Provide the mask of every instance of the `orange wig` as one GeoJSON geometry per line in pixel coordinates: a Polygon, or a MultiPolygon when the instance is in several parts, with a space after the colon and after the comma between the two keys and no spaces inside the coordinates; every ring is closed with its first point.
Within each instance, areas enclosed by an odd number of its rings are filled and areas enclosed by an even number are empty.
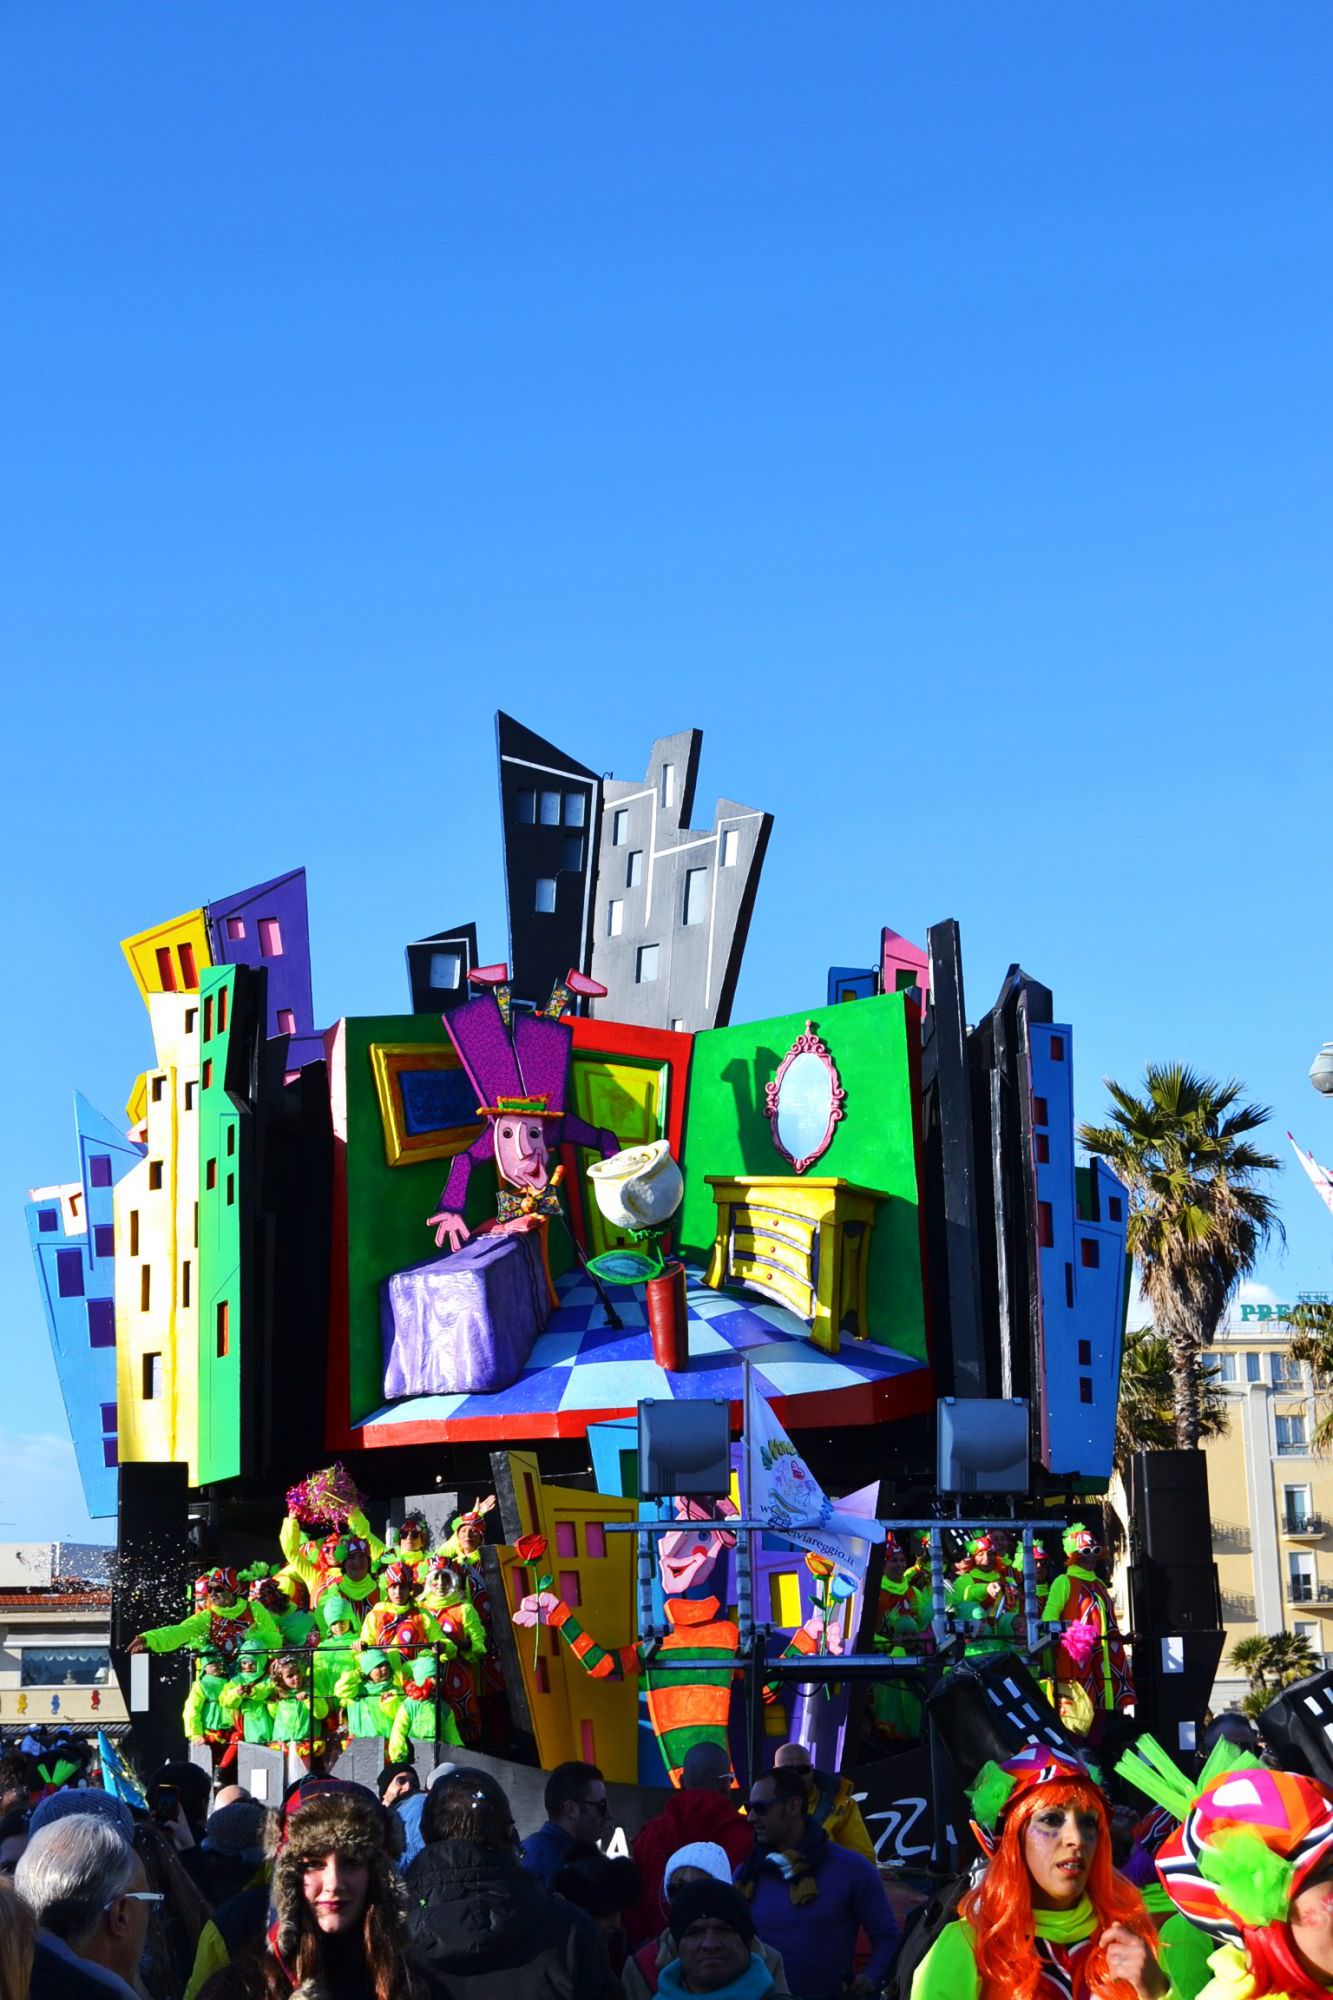
{"type": "Polygon", "coordinates": [[[1111,1925],[1120,1924],[1143,1938],[1156,1956],[1155,1930],[1138,1890],[1117,1874],[1112,1866],[1110,1832],[1101,1795],[1090,1782],[1060,1778],[1024,1791],[1004,1818],[1000,1841],[980,1883],[960,1900],[959,1913],[977,1934],[975,1952],[982,2000],[1038,2000],[1043,1968],[1035,1952],[1031,1878],[1024,1855],[1023,1834],[1036,1811],[1065,1805],[1096,1812],[1098,1832],[1086,1892],[1097,1920],[1097,1934],[1083,1968],[1087,1988],[1108,2000],[1138,2000],[1128,1982],[1108,1976],[1101,1934],[1111,1925]]]}

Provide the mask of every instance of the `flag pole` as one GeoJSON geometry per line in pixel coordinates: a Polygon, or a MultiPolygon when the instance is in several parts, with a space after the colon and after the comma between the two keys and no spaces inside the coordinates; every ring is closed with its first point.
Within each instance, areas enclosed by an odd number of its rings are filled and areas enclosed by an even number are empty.
{"type": "Polygon", "coordinates": [[[752,1371],[750,1359],[746,1355],[742,1360],[742,1417],[740,1443],[739,1483],[741,1518],[747,1525],[739,1531],[737,1545],[737,1590],[738,1642],[741,1656],[749,1659],[751,1670],[746,1677],[747,1717],[747,1737],[751,1779],[757,1774],[762,1710],[762,1642],[755,1629],[753,1613],[752,1529],[748,1524],[751,1520],[752,1483],[750,1461],[752,1371]]]}

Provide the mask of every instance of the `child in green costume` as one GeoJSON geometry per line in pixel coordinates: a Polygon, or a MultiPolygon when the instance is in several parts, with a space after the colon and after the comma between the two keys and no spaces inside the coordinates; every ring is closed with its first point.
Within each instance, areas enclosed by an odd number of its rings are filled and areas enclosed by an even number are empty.
{"type": "Polygon", "coordinates": [[[220,1705],[233,1724],[240,1722],[240,1739],[250,1744],[267,1745],[272,1741],[273,1712],[278,1693],[269,1674],[268,1654],[259,1642],[250,1639],[241,1648],[235,1675],[223,1688],[219,1696],[220,1705]]]}
{"type": "Polygon", "coordinates": [[[183,1708],[183,1727],[188,1741],[221,1746],[230,1741],[232,1734],[231,1719],[221,1704],[220,1695],[227,1683],[228,1669],[222,1654],[212,1647],[198,1653],[194,1663],[194,1676],[183,1708]]]}
{"type": "Polygon", "coordinates": [[[348,1735],[353,1737],[390,1739],[402,1699],[395,1657],[376,1648],[366,1648],[336,1683],[335,1692],[343,1707],[348,1735]]]}
{"type": "Polygon", "coordinates": [[[337,1750],[336,1729],[330,1725],[331,1702],[316,1691],[312,1708],[310,1697],[311,1675],[311,1658],[288,1653],[275,1659],[271,1668],[276,1698],[273,1712],[272,1743],[292,1745],[307,1764],[313,1767],[337,1750]]]}
{"type": "Polygon", "coordinates": [[[333,1696],[338,1681],[355,1659],[358,1648],[358,1625],[353,1607],[335,1591],[321,1599],[321,1618],[327,1621],[324,1637],[319,1640],[315,1649],[315,1680],[317,1690],[326,1695],[333,1696]]]}
{"type": "Polygon", "coordinates": [[[437,1705],[434,1663],[430,1656],[422,1654],[408,1669],[401,1700],[390,1735],[387,1761],[393,1765],[410,1759],[412,1741],[438,1742],[462,1747],[462,1738],[452,1707],[442,1692],[437,1705]]]}

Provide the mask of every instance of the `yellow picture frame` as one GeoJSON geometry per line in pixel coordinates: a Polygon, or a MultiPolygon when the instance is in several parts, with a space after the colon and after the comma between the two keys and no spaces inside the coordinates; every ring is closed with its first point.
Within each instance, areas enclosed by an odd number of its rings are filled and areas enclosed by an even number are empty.
{"type": "Polygon", "coordinates": [[[485,1130],[485,1119],[445,1130],[413,1134],[407,1130],[400,1080],[405,1072],[462,1070],[461,1060],[452,1046],[436,1044],[370,1043],[369,1050],[383,1132],[386,1161],[389,1166],[451,1158],[467,1150],[485,1130]]]}

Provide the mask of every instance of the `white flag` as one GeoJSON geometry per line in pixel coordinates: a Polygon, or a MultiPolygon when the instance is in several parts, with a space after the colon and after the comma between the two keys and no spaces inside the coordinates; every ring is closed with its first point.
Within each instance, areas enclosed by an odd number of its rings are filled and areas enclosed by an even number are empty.
{"type": "Polygon", "coordinates": [[[826,1557],[859,1583],[863,1582],[870,1548],[884,1534],[881,1522],[840,1511],[823,1491],[761,1393],[750,1390],[745,1431],[750,1491],[745,1505],[748,1516],[805,1551],[826,1557]]]}
{"type": "Polygon", "coordinates": [[[1292,1134],[1288,1132],[1288,1136],[1300,1162],[1326,1206],[1333,1212],[1333,1175],[1316,1161],[1312,1155],[1303,1151],[1296,1142],[1292,1134]]]}

